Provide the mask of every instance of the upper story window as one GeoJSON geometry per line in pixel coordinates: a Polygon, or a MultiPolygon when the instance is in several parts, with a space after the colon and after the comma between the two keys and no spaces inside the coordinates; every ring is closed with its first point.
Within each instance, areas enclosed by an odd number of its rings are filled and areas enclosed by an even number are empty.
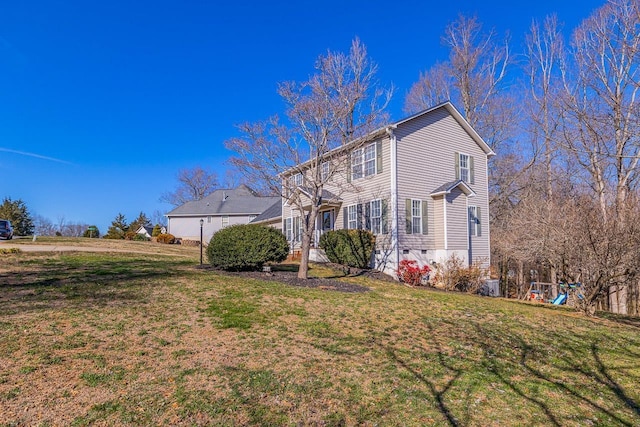
{"type": "Polygon", "coordinates": [[[376,174],[377,154],[376,149],[377,145],[376,143],[372,143],[361,148],[354,150],[351,155],[351,175],[352,179],[357,179],[376,174]]]}
{"type": "Polygon", "coordinates": [[[456,174],[456,178],[466,182],[470,184],[474,184],[474,159],[472,156],[462,153],[455,152],[455,156],[456,174]]]}
{"type": "Polygon", "coordinates": [[[321,164],[321,179],[322,181],[326,181],[329,176],[330,168],[330,164],[329,162],[325,162],[321,164]]]}
{"type": "Polygon", "coordinates": [[[292,180],[294,186],[301,186],[303,183],[303,177],[301,173],[296,173],[298,174],[293,175],[292,180]]]}
{"type": "Polygon", "coordinates": [[[221,219],[221,227],[224,228],[229,226],[229,216],[222,216],[221,219]]]}
{"type": "Polygon", "coordinates": [[[460,179],[466,182],[469,182],[469,176],[470,178],[469,169],[469,156],[464,154],[460,154],[460,179]]]}

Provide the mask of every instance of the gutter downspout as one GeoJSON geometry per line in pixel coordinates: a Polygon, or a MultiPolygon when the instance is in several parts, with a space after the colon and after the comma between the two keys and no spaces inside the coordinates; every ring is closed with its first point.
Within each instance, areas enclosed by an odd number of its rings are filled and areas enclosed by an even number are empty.
{"type": "Polygon", "coordinates": [[[391,223],[391,245],[393,253],[394,271],[397,271],[399,264],[399,251],[398,238],[399,234],[398,227],[398,202],[397,155],[397,140],[393,130],[398,126],[394,125],[390,125],[385,129],[390,138],[390,160],[391,166],[390,173],[391,177],[390,184],[391,223]]]}

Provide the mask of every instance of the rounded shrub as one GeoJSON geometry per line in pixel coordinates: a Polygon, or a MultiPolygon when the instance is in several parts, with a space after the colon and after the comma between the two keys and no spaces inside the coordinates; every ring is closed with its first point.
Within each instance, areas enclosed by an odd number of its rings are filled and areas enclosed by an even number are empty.
{"type": "Polygon", "coordinates": [[[259,270],[266,262],[280,262],[285,260],[290,250],[285,236],[278,229],[256,224],[247,224],[230,226],[219,231],[214,234],[206,250],[208,260],[211,265],[229,271],[238,271],[259,270]]]}
{"type": "Polygon", "coordinates": [[[375,237],[369,230],[351,229],[340,229],[342,230],[329,231],[323,234],[320,239],[319,244],[324,251],[331,262],[357,268],[368,268],[370,264],[371,259],[375,245],[375,237]]]}
{"type": "Polygon", "coordinates": [[[175,236],[171,234],[167,233],[168,234],[159,234],[156,239],[160,243],[171,244],[175,243],[175,236]]]}
{"type": "Polygon", "coordinates": [[[137,241],[148,241],[151,239],[146,236],[145,235],[136,233],[135,236],[133,236],[132,240],[137,241]]]}

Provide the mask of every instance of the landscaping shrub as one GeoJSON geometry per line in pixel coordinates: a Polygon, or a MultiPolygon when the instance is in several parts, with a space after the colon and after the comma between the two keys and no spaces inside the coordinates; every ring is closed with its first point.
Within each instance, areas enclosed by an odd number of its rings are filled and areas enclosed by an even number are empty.
{"type": "Polygon", "coordinates": [[[255,224],[229,226],[219,231],[214,234],[206,250],[208,260],[211,265],[228,271],[259,270],[266,262],[280,262],[286,259],[289,251],[289,247],[285,236],[279,231],[273,228],[255,224]]]}
{"type": "Polygon", "coordinates": [[[431,270],[428,264],[422,267],[418,267],[416,260],[401,260],[397,271],[398,279],[402,282],[406,283],[413,286],[418,286],[422,284],[423,277],[427,276],[431,270]]]}
{"type": "Polygon", "coordinates": [[[124,238],[126,240],[134,240],[135,238],[138,234],[134,231],[127,231],[126,233],[125,231],[124,238]]]}
{"type": "Polygon", "coordinates": [[[487,272],[477,262],[468,267],[464,267],[464,259],[452,254],[438,270],[436,280],[442,284],[446,290],[452,290],[464,292],[477,293],[483,282],[483,278],[487,276],[487,272]]]}
{"type": "Polygon", "coordinates": [[[168,244],[172,244],[175,243],[175,238],[176,237],[171,234],[168,233],[164,234],[159,234],[157,237],[157,242],[162,243],[168,244]]]}
{"type": "Polygon", "coordinates": [[[152,237],[156,237],[161,234],[161,226],[158,224],[156,224],[153,229],[152,232],[152,237]]]}
{"type": "Polygon", "coordinates": [[[146,236],[145,235],[136,233],[132,240],[137,241],[148,241],[151,239],[146,236]]]}
{"type": "Polygon", "coordinates": [[[358,268],[368,268],[370,264],[371,259],[375,245],[375,237],[371,232],[366,230],[352,229],[347,230],[341,229],[342,230],[329,231],[323,234],[320,239],[319,245],[325,252],[331,262],[358,268]]]}

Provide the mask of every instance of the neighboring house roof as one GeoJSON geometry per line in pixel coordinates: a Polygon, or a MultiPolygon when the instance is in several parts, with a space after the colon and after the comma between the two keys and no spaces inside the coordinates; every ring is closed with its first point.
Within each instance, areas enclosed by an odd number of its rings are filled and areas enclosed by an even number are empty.
{"type": "Polygon", "coordinates": [[[262,197],[258,196],[249,188],[245,185],[241,185],[234,189],[220,189],[215,191],[208,196],[200,200],[188,202],[178,207],[165,215],[169,217],[190,216],[210,216],[233,215],[258,215],[262,213],[276,202],[281,200],[280,197],[262,197]]]}
{"type": "Polygon", "coordinates": [[[447,194],[451,193],[452,189],[459,188],[466,196],[472,197],[476,195],[476,194],[465,181],[461,180],[449,182],[440,186],[431,192],[431,196],[438,196],[447,194]]]}
{"type": "Polygon", "coordinates": [[[140,226],[138,230],[135,232],[138,234],[144,234],[144,230],[150,236],[152,235],[154,226],[140,226]]]}
{"type": "Polygon", "coordinates": [[[279,197],[278,200],[271,206],[251,221],[251,223],[258,223],[269,222],[278,219],[282,216],[282,202],[279,197]]]}

